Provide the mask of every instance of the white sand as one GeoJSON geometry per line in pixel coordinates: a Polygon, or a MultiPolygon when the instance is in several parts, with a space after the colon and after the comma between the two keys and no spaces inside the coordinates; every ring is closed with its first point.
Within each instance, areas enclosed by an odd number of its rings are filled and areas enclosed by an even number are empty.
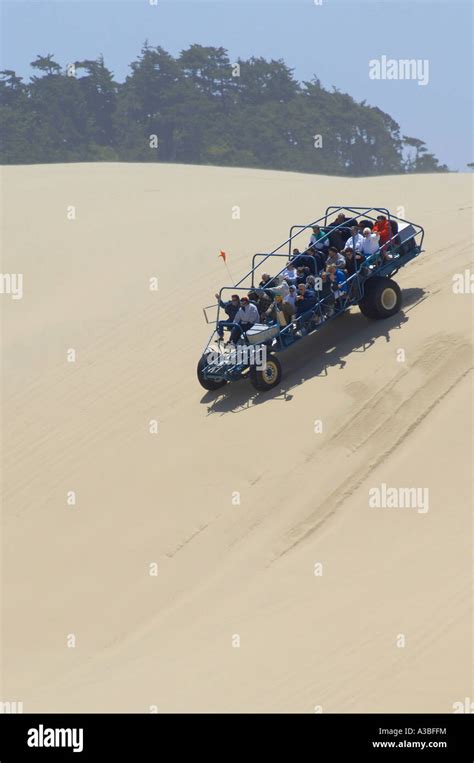
{"type": "Polygon", "coordinates": [[[463,174],[346,179],[250,170],[162,165],[96,165],[16,167],[4,169],[2,273],[24,273],[24,299],[0,296],[3,309],[3,700],[24,701],[24,711],[150,711],[226,711],[363,712],[452,712],[453,703],[473,696],[471,664],[471,567],[472,443],[471,330],[473,295],[452,294],[452,275],[472,267],[472,178],[463,174]],[[355,309],[283,356],[283,389],[259,396],[247,381],[227,387],[224,394],[207,393],[198,385],[194,368],[210,332],[200,310],[228,280],[218,250],[226,249],[234,276],[246,273],[252,253],[270,249],[284,239],[291,223],[306,223],[337,203],[384,205],[426,227],[425,253],[396,276],[406,298],[398,319],[371,323],[355,309]],[[368,490],[380,485],[429,487],[429,511],[368,507],[368,490]],[[159,420],[159,435],[148,434],[149,420],[159,420]],[[151,276],[159,277],[158,294],[147,289],[151,276]],[[67,506],[66,495],[76,490],[77,506],[67,506]],[[66,362],[68,347],[77,350],[76,363],[66,362]],[[67,220],[67,206],[76,206],[76,220],[67,220]],[[314,434],[314,420],[323,420],[323,434],[314,434]],[[76,648],[67,648],[68,633],[76,635],[76,648]],[[241,220],[232,220],[232,206],[241,208],[241,220]],[[148,575],[151,563],[158,563],[158,576],[148,575]],[[232,505],[233,491],[240,491],[240,505],[232,505]],[[397,362],[398,349],[405,349],[406,362],[397,362]],[[323,563],[322,576],[313,575],[317,562],[323,563]]]}

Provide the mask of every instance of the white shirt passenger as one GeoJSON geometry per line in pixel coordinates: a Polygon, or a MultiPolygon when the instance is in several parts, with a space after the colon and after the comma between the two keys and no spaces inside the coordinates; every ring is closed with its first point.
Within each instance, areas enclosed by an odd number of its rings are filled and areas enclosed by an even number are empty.
{"type": "Polygon", "coordinates": [[[352,235],[347,239],[345,244],[345,248],[349,247],[353,249],[354,252],[359,252],[361,251],[364,238],[360,233],[355,234],[357,235],[352,235]]]}
{"type": "Polygon", "coordinates": [[[235,323],[258,323],[259,319],[259,315],[257,307],[253,303],[249,303],[248,305],[244,306],[242,305],[236,314],[234,320],[235,323]]]}
{"type": "Polygon", "coordinates": [[[362,253],[368,256],[375,253],[379,247],[379,235],[376,233],[372,233],[364,238],[363,236],[363,241],[361,249],[362,253]]]}

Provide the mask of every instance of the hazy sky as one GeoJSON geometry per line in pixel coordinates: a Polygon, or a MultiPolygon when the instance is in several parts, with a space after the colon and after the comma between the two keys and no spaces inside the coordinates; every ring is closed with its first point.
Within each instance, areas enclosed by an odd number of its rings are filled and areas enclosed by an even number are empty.
{"type": "Polygon", "coordinates": [[[435,154],[452,169],[466,171],[466,163],[474,160],[472,146],[473,124],[473,72],[472,35],[473,1],[417,0],[410,2],[391,0],[348,2],[341,0],[323,0],[320,6],[309,0],[156,0],[114,0],[0,0],[2,9],[1,68],[9,68],[28,79],[32,72],[28,64],[39,54],[53,53],[61,66],[78,59],[95,58],[101,53],[119,81],[128,74],[128,64],[136,58],[145,39],[152,45],[160,45],[174,55],[193,43],[225,47],[231,58],[257,56],[284,59],[299,80],[309,80],[316,74],[326,88],[335,87],[386,111],[400,124],[402,133],[423,139],[435,154]],[[370,80],[368,60],[384,56],[396,59],[417,59],[429,61],[429,81],[425,86],[411,80],[370,80]]]}

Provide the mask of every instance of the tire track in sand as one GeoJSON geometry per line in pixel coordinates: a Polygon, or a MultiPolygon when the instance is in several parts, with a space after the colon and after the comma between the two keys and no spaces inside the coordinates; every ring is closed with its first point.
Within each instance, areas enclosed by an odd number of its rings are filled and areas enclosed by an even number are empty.
{"type": "Polygon", "coordinates": [[[385,388],[370,398],[345,427],[337,432],[332,441],[342,440],[342,433],[351,452],[351,471],[340,470],[344,473],[344,488],[341,484],[335,489],[302,521],[293,526],[283,537],[281,546],[274,554],[269,564],[273,564],[311,536],[341,507],[364,482],[373,470],[381,464],[409,437],[431,412],[472,370],[470,345],[463,340],[450,337],[437,338],[437,347],[431,341],[427,344],[413,367],[425,373],[425,380],[413,391],[413,379],[410,371],[405,372],[392,386],[389,397],[385,388]],[[392,389],[400,402],[396,409],[386,403],[392,399],[392,389]],[[411,395],[407,395],[403,389],[408,379],[412,389],[411,395]],[[364,425],[362,437],[359,432],[359,425],[364,425]],[[352,438],[349,425],[353,427],[352,438]]]}

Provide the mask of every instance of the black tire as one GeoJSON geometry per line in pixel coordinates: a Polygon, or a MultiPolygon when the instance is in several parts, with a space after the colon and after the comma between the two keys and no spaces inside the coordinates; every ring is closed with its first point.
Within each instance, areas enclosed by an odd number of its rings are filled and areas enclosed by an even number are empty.
{"type": "Polygon", "coordinates": [[[255,389],[259,391],[266,391],[271,389],[280,383],[282,376],[282,369],[279,361],[273,353],[267,357],[265,370],[261,370],[255,365],[251,365],[249,373],[250,380],[255,389]]]}
{"type": "Polygon", "coordinates": [[[198,363],[197,370],[197,375],[199,382],[203,388],[209,391],[213,391],[222,387],[228,383],[224,380],[220,381],[214,381],[206,378],[203,374],[203,370],[207,365],[207,356],[203,355],[200,359],[198,363]]]}
{"type": "Polygon", "coordinates": [[[373,283],[373,279],[371,279],[365,283],[364,291],[364,295],[358,304],[361,311],[364,316],[370,319],[375,319],[377,316],[373,302],[372,297],[372,292],[374,291],[372,287],[373,283]]]}
{"type": "Polygon", "coordinates": [[[360,311],[367,317],[373,319],[380,319],[387,318],[395,314],[400,310],[402,298],[401,290],[397,283],[390,278],[382,277],[374,277],[366,282],[364,296],[359,303],[360,311]]]}

